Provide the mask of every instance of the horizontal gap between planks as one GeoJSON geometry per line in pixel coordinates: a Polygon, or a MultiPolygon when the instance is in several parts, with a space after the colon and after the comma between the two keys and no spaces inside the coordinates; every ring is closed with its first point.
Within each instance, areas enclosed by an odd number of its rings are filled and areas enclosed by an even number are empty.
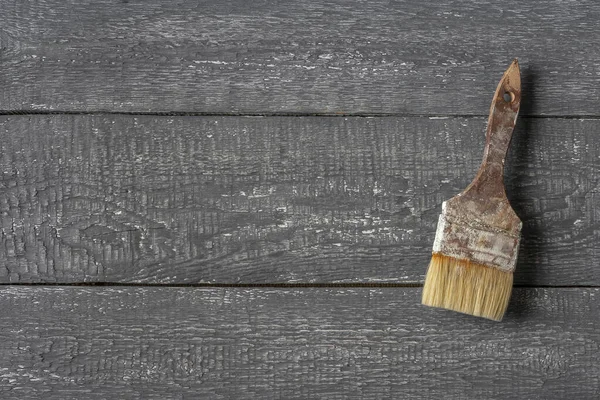
{"type": "MultiPolygon", "coordinates": [[[[40,286],[63,287],[153,287],[176,288],[419,288],[423,287],[423,283],[349,283],[250,283],[246,284],[224,283],[183,283],[179,284],[169,283],[164,284],[158,283],[138,283],[114,282],[63,283],[36,282],[30,283],[0,283],[0,287],[13,286],[40,286]]],[[[514,285],[513,288],[554,288],[558,289],[573,288],[590,289],[600,287],[591,285],[514,285]]]]}
{"type": "MultiPolygon", "coordinates": [[[[119,115],[142,116],[194,116],[198,117],[202,116],[225,117],[362,117],[367,118],[396,117],[415,117],[436,119],[453,118],[487,118],[488,114],[422,114],[400,113],[307,113],[281,112],[258,112],[254,113],[220,112],[181,112],[177,111],[151,112],[111,111],[69,111],[47,110],[0,110],[0,116],[21,115],[21,116],[36,115],[79,115],[102,116],[119,115]]],[[[519,118],[543,119],[600,119],[600,115],[520,115],[519,118]]]]}

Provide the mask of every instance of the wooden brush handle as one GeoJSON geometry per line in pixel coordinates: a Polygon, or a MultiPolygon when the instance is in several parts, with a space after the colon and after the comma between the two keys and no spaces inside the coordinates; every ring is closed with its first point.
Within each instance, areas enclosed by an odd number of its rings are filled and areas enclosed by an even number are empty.
{"type": "Polygon", "coordinates": [[[484,201],[491,199],[506,199],[503,180],[504,161],[509,147],[520,105],[521,95],[520,75],[518,63],[515,59],[504,74],[497,88],[491,105],[487,128],[485,149],[482,164],[473,182],[465,190],[461,196],[470,197],[474,200],[478,199],[484,201]]]}

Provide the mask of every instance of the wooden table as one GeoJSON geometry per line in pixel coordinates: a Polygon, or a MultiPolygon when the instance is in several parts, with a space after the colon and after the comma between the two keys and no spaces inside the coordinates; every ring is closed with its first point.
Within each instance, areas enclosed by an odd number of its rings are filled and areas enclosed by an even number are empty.
{"type": "Polygon", "coordinates": [[[600,8],[597,2],[528,1],[507,0],[497,5],[460,1],[297,1],[80,1],[40,0],[33,2],[0,0],[0,333],[0,398],[5,399],[409,399],[596,399],[600,398],[600,8]],[[507,194],[525,225],[513,296],[504,322],[498,323],[420,306],[420,295],[441,203],[469,184],[481,160],[485,119],[495,86],[513,56],[522,64],[524,100],[506,170],[507,194]]]}

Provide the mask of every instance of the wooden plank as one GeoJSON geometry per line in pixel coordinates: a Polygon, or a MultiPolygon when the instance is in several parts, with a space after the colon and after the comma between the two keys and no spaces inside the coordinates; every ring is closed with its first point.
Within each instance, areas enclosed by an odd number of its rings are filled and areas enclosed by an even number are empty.
{"type": "Polygon", "coordinates": [[[519,57],[524,69],[527,113],[539,115],[599,115],[597,101],[600,85],[600,49],[599,2],[587,1],[579,8],[559,0],[535,1],[504,0],[503,4],[442,1],[431,4],[422,1],[336,0],[320,3],[307,0],[268,2],[181,0],[177,4],[156,0],[142,2],[102,0],[70,2],[51,0],[28,2],[1,0],[0,55],[0,110],[153,111],[260,113],[321,113],[486,114],[497,81],[513,57],[519,57]]]}
{"type": "MultiPolygon", "coordinates": [[[[0,118],[0,234],[0,281],[5,282],[128,282],[173,283],[423,282],[442,201],[461,191],[473,178],[481,160],[485,122],[483,118],[237,117],[190,117],[41,115],[33,116],[7,116],[0,118]]],[[[600,120],[548,119],[526,119],[517,128],[507,172],[507,186],[513,207],[524,221],[523,240],[517,266],[516,283],[528,285],[600,285],[600,271],[596,267],[600,254],[600,160],[600,120]]]]}
{"type": "Polygon", "coordinates": [[[600,322],[600,289],[517,289],[503,323],[497,323],[447,311],[425,308],[419,304],[420,288],[356,289],[252,289],[30,287],[5,287],[0,290],[0,388],[2,399],[95,399],[114,398],[175,399],[199,398],[224,399],[388,398],[561,399],[596,399],[600,394],[600,322]]]}

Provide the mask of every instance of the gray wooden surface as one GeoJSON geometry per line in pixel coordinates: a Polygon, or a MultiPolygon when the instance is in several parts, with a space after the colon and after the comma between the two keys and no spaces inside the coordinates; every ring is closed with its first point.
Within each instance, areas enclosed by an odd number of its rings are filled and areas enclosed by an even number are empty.
{"type": "Polygon", "coordinates": [[[0,5],[0,110],[139,111],[223,112],[232,113],[340,113],[485,114],[497,80],[513,57],[519,57],[525,71],[525,83],[532,91],[527,101],[536,100],[528,113],[548,115],[598,115],[600,87],[599,3],[593,0],[576,2],[506,0],[501,3],[445,0],[432,3],[422,1],[344,0],[317,2],[306,0],[268,1],[160,1],[81,1],[43,0],[32,2],[1,0],[0,5]]]}
{"type": "MultiPolygon", "coordinates": [[[[429,118],[293,117],[167,117],[115,115],[39,115],[0,117],[0,169],[3,173],[0,203],[2,233],[0,259],[0,280],[7,282],[63,282],[232,283],[423,282],[442,201],[460,192],[473,178],[481,160],[485,120],[478,117],[429,118]]],[[[600,270],[596,267],[600,249],[600,119],[523,119],[517,129],[506,172],[509,197],[524,223],[524,238],[517,269],[517,285],[599,285],[600,270]]]]}
{"type": "Polygon", "coordinates": [[[420,288],[358,289],[292,289],[104,288],[76,288],[11,287],[0,289],[0,394],[3,399],[75,399],[132,398],[155,399],[345,399],[431,399],[442,398],[499,399],[592,399],[600,397],[600,320],[600,289],[516,289],[504,322],[499,323],[418,305],[420,288]]]}
{"type": "Polygon", "coordinates": [[[20,1],[0,0],[0,399],[347,399],[600,399],[600,111],[600,6],[597,2],[525,1],[508,0],[494,5],[468,1],[258,1],[20,1]],[[480,163],[485,119],[497,81],[513,57],[519,57],[523,75],[523,107],[506,167],[507,196],[524,222],[522,246],[515,276],[516,288],[504,322],[498,323],[419,306],[419,298],[441,202],[467,186],[480,163]]]}

